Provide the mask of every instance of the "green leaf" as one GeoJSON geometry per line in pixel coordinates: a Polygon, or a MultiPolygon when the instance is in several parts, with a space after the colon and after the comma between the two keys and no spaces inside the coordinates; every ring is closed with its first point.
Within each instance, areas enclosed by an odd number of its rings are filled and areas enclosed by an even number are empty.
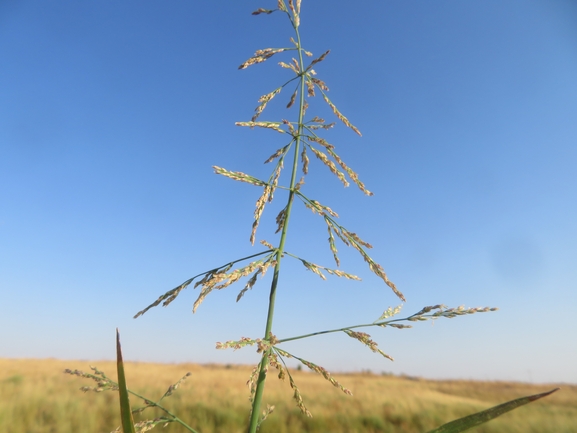
{"type": "Polygon", "coordinates": [[[117,362],[118,383],[119,391],[120,407],[122,426],[123,433],[135,433],[135,429],[130,406],[127,387],[121,350],[120,339],[118,328],[117,327],[116,332],[117,362]]]}
{"type": "Polygon", "coordinates": [[[455,420],[443,425],[438,428],[427,433],[456,433],[465,431],[489,421],[507,412],[526,404],[547,396],[559,390],[559,387],[550,391],[543,393],[520,398],[498,405],[486,410],[455,420]]]}

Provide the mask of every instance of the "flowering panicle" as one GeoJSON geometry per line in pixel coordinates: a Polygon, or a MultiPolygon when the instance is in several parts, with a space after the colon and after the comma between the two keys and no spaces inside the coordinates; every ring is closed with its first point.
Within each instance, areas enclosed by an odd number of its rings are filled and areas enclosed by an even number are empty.
{"type": "MultiPolygon", "coordinates": [[[[286,342],[328,333],[343,332],[389,360],[394,359],[381,350],[369,334],[352,329],[375,326],[402,329],[412,326],[401,321],[415,322],[448,318],[497,310],[489,307],[465,308],[449,308],[440,304],[426,307],[411,316],[401,319],[392,319],[401,309],[401,305],[394,308],[390,307],[374,322],[281,339],[272,334],[272,322],[281,260],[287,256],[299,260],[306,269],[326,280],[326,274],[353,280],[361,280],[357,275],[319,265],[284,250],[295,195],[314,214],[322,217],[328,231],[328,243],[337,267],[341,266],[335,239],[357,250],[372,272],[378,277],[404,302],[406,298],[389,279],[383,268],[366,252],[373,246],[338,223],[339,214],[331,208],[304,194],[304,177],[309,174],[311,152],[347,188],[352,182],[367,196],[373,195],[359,178],[358,174],[339,156],[334,145],[318,135],[321,131],[333,128],[338,122],[327,123],[325,119],[317,116],[307,118],[308,100],[319,94],[340,122],[360,136],[360,132],[328,97],[329,87],[317,74],[315,67],[326,60],[330,49],[310,61],[313,54],[302,46],[299,30],[300,22],[301,0],[277,0],[277,9],[257,8],[252,15],[269,15],[276,11],[286,14],[294,29],[296,38],[289,38],[295,47],[259,49],[238,67],[245,69],[286,51],[292,51],[295,56],[277,63],[290,76],[285,83],[261,96],[250,120],[237,122],[236,126],[267,129],[283,134],[287,141],[264,161],[265,164],[275,162],[267,182],[240,171],[233,171],[213,165],[215,174],[262,188],[262,192],[256,201],[250,239],[251,246],[255,244],[257,231],[266,205],[272,202],[277,191],[289,195],[276,217],[276,233],[281,233],[277,245],[264,240],[259,241],[267,250],[229,262],[195,276],[169,291],[133,317],[138,317],[157,305],[167,306],[186,288],[198,278],[193,287],[199,287],[199,294],[193,306],[193,314],[212,290],[222,290],[246,277],[246,283],[237,295],[237,302],[254,287],[259,277],[264,277],[270,267],[274,267],[264,338],[243,338],[216,343],[216,348],[236,350],[253,345],[262,357],[247,381],[251,406],[249,432],[254,433],[274,410],[272,404],[260,411],[264,382],[270,368],[274,368],[280,380],[288,379],[297,407],[307,416],[313,416],[305,405],[300,391],[284,359],[294,358],[348,395],[353,395],[323,367],[280,349],[278,345],[286,342]],[[262,120],[265,109],[279,99],[277,95],[289,84],[294,87],[285,108],[298,107],[298,120],[292,121],[283,118],[279,121],[262,120]],[[281,185],[281,174],[288,151],[294,151],[289,184],[281,185]],[[297,184],[299,164],[303,174],[297,184]]],[[[188,428],[181,420],[159,405],[161,400],[172,395],[190,373],[169,387],[157,403],[128,391],[144,400],[145,406],[132,412],[141,412],[152,406],[164,411],[167,415],[136,423],[138,432],[146,432],[158,425],[176,421],[188,428]]],[[[111,380],[95,367],[91,367],[94,373],[87,373],[77,370],[66,370],[66,373],[86,378],[96,382],[96,386],[80,388],[85,391],[119,390],[119,384],[111,380]]],[[[121,382],[121,400],[127,395],[123,378],[121,382]]],[[[128,406],[124,398],[124,409],[128,406]]]]}

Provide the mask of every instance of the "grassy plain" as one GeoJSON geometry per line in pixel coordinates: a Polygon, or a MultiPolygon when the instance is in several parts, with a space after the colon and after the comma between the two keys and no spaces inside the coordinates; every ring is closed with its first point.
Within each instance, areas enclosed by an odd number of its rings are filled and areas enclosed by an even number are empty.
{"type": "MultiPolygon", "coordinates": [[[[448,421],[518,397],[539,393],[560,386],[562,391],[505,415],[473,431],[480,433],[577,433],[577,385],[537,385],[503,382],[439,381],[370,374],[336,374],[337,379],[353,392],[354,397],[346,396],[315,373],[295,370],[293,376],[300,389],[306,404],[313,414],[313,418],[303,417],[295,406],[289,384],[276,380],[268,381],[263,403],[275,404],[275,411],[262,426],[261,433],[323,433],[384,432],[407,433],[425,432],[448,421]]],[[[67,368],[90,372],[89,365],[94,365],[115,379],[115,363],[107,361],[99,362],[19,359],[0,359],[0,431],[4,433],[90,433],[110,432],[119,425],[116,392],[82,393],[78,388],[94,384],[89,380],[61,373],[67,368]]],[[[245,430],[249,411],[248,390],[245,384],[252,368],[247,366],[226,366],[182,364],[125,363],[129,388],[152,399],[159,399],[171,384],[188,372],[193,373],[176,393],[165,401],[166,406],[201,433],[239,433],[245,430]]],[[[158,432],[183,432],[183,427],[170,425],[165,428],[157,427],[158,432]]],[[[130,403],[137,408],[141,403],[133,396],[130,403]]],[[[153,418],[156,414],[146,411],[146,418],[153,418]]]]}

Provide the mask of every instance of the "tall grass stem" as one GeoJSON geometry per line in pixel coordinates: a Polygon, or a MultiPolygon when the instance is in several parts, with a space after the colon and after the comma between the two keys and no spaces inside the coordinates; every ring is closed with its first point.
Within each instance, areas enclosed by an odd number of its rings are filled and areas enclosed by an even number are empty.
{"type": "MultiPolygon", "coordinates": [[[[293,163],[286,212],[286,217],[280,237],[273,277],[271,284],[268,309],[267,319],[264,336],[265,341],[271,334],[274,315],[275,302],[281,263],[287,236],[292,207],[294,201],[295,189],[298,167],[298,161],[304,124],[305,98],[305,82],[302,49],[299,30],[293,21],[293,26],[295,30],[297,38],[297,46],[300,68],[300,91],[297,135],[293,139],[295,144],[294,149],[293,163]]],[[[255,395],[253,401],[251,415],[248,429],[249,433],[255,433],[258,427],[260,415],[260,411],[266,378],[266,373],[268,365],[268,359],[271,348],[263,352],[255,395]]]]}

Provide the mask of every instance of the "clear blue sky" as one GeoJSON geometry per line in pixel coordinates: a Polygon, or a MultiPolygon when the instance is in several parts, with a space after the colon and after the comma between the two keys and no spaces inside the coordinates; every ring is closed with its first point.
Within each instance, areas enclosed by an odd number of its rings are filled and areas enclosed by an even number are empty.
{"type": "MultiPolygon", "coordinates": [[[[0,9],[0,356],[106,360],[114,357],[114,328],[121,328],[126,359],[142,361],[256,363],[255,350],[215,351],[214,342],[262,335],[270,280],[265,278],[237,304],[235,298],[242,285],[211,294],[194,316],[190,311],[198,292],[188,288],[169,308],[156,308],[134,321],[131,316],[161,295],[195,274],[262,249],[248,244],[254,204],[261,190],[212,174],[213,164],[267,178],[270,168],[261,163],[286,141],[279,133],[238,128],[233,122],[251,119],[258,98],[290,78],[290,72],[277,66],[283,55],[240,72],[237,67],[258,48],[288,46],[292,30],[283,15],[250,16],[257,7],[275,8],[274,0],[209,2],[3,0],[0,9]]],[[[577,4],[570,0],[406,1],[303,1],[302,44],[317,56],[329,48],[332,53],[314,69],[328,83],[333,101],[363,133],[362,139],[340,124],[326,136],[376,195],[367,198],[353,186],[346,189],[315,159],[304,192],[337,210],[342,224],[374,244],[373,256],[407,297],[406,315],[432,304],[500,307],[499,312],[419,324],[411,330],[368,329],[383,350],[396,358],[392,364],[343,334],[287,344],[285,349],[335,371],[368,369],[429,377],[577,382],[577,18],[577,4]]],[[[372,321],[399,300],[367,268],[357,255],[342,246],[342,269],[362,276],[362,283],[322,279],[288,261],[282,271],[274,333],[282,337],[372,321]]],[[[322,265],[333,266],[322,220],[299,208],[291,223],[287,249],[322,265]]],[[[261,227],[258,238],[276,242],[273,220],[286,196],[279,192],[261,227]]],[[[278,96],[262,119],[294,118],[297,112],[284,110],[289,91],[278,96]]],[[[330,117],[320,100],[308,112],[330,117]]]]}

